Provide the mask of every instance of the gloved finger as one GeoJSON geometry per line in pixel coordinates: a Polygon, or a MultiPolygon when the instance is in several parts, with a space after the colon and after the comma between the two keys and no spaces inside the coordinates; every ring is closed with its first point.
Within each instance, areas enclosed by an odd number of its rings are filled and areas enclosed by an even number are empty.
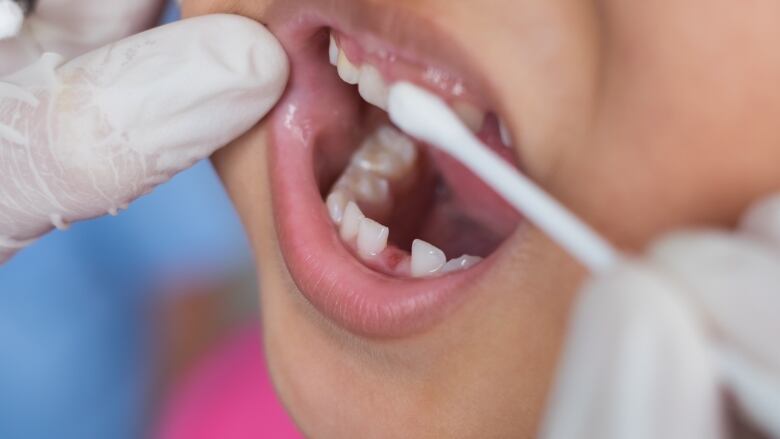
{"type": "Polygon", "coordinates": [[[0,83],[0,248],[5,244],[7,256],[16,247],[56,226],[62,227],[70,222],[114,212],[251,128],[275,105],[284,90],[288,71],[286,55],[275,38],[260,24],[242,17],[226,15],[211,15],[179,22],[137,35],[85,55],[61,66],[56,56],[49,54],[34,65],[7,78],[5,84],[0,83]]]}
{"type": "Polygon", "coordinates": [[[740,228],[742,232],[747,234],[774,246],[780,252],[780,195],[776,195],[760,202],[749,210],[742,219],[740,228]]]}
{"type": "Polygon", "coordinates": [[[596,439],[643,438],[717,438],[723,435],[719,420],[721,409],[717,377],[708,342],[695,313],[681,297],[677,286],[647,267],[626,263],[613,271],[593,280],[580,292],[554,387],[546,414],[541,437],[548,439],[590,438],[596,439]]]}
{"type": "Polygon", "coordinates": [[[681,283],[687,298],[706,314],[708,323],[722,340],[763,363],[780,373],[780,346],[776,338],[780,331],[780,321],[777,317],[777,311],[780,307],[780,255],[770,247],[758,241],[737,234],[714,232],[676,233],[658,242],[648,254],[653,265],[681,283]]]}
{"type": "Polygon", "coordinates": [[[161,12],[163,3],[161,0],[38,0],[34,11],[25,22],[23,30],[16,38],[0,42],[0,59],[4,60],[0,68],[0,74],[9,74],[33,62],[45,52],[56,52],[68,59],[154,26],[161,12]]]}
{"type": "Polygon", "coordinates": [[[162,10],[163,2],[159,0],[77,0],[38,0],[35,11],[28,20],[33,35],[44,50],[57,52],[69,58],[147,29],[155,25],[162,10]]]}
{"type": "Polygon", "coordinates": [[[780,437],[780,417],[778,417],[778,408],[780,408],[780,378],[776,372],[768,369],[745,357],[739,350],[728,347],[722,347],[718,352],[718,361],[724,381],[745,415],[771,437],[780,437]]]}
{"type": "Polygon", "coordinates": [[[780,434],[780,424],[777,420],[777,408],[780,401],[780,347],[776,338],[780,331],[780,321],[777,317],[777,310],[780,306],[780,253],[762,241],[743,235],[711,232],[680,234],[669,238],[659,243],[651,252],[654,265],[675,278],[682,284],[687,298],[702,310],[707,319],[707,325],[721,344],[716,351],[723,380],[737,401],[745,416],[761,428],[776,435],[780,434]]]}
{"type": "Polygon", "coordinates": [[[25,13],[25,6],[12,0],[0,0],[0,40],[1,40],[15,36],[21,29],[25,13]]]}

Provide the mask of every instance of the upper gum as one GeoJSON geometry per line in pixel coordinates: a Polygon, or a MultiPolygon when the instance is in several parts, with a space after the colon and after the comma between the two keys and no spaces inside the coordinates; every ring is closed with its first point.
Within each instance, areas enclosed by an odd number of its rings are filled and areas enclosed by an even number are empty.
{"type": "Polygon", "coordinates": [[[403,59],[391,51],[391,49],[381,48],[370,51],[365,49],[351,38],[332,29],[331,34],[339,48],[350,62],[359,68],[367,64],[376,68],[387,84],[405,81],[416,83],[440,94],[446,99],[452,102],[464,102],[482,109],[486,109],[482,99],[470,90],[463,80],[441,68],[433,66],[421,66],[403,59]]]}

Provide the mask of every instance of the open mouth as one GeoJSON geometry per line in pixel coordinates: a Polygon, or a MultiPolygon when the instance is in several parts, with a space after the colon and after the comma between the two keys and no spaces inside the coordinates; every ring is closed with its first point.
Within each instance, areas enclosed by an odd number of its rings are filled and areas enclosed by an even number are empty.
{"type": "Polygon", "coordinates": [[[466,291],[483,276],[499,253],[501,245],[523,222],[507,204],[461,164],[402,133],[390,123],[386,113],[388,89],[395,81],[411,81],[443,97],[477,136],[509,162],[515,161],[509,133],[476,88],[444,66],[428,65],[376,38],[344,31],[319,16],[298,18],[292,26],[275,30],[290,55],[292,74],[288,91],[272,117],[270,159],[273,202],[282,253],[298,289],[322,314],[351,332],[377,337],[400,336],[419,331],[440,320],[467,296],[466,291]]]}

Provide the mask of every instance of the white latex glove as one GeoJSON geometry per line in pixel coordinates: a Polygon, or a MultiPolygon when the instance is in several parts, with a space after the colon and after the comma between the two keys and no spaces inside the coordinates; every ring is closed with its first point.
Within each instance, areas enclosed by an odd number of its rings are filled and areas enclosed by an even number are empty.
{"type": "MultiPolygon", "coordinates": [[[[277,41],[261,24],[239,16],[215,15],[186,20],[141,33],[66,62],[58,55],[47,53],[29,67],[0,79],[0,262],[53,227],[64,228],[71,222],[116,212],[157,185],[210,154],[251,128],[276,104],[286,85],[288,70],[286,55],[277,41]]],[[[22,40],[0,43],[0,58],[4,68],[8,59],[20,61],[41,48],[77,52],[92,44],[147,24],[142,18],[160,5],[152,1],[79,1],[77,9],[71,0],[41,0],[38,19],[30,20],[22,40]],[[118,16],[111,9],[128,12],[124,25],[114,28],[116,21],[103,22],[100,16],[118,16]],[[60,12],[73,20],[55,27],[51,22],[60,12]],[[74,18],[77,12],[84,12],[96,22],[74,18]]]]}
{"type": "Polygon", "coordinates": [[[150,28],[158,21],[165,0],[37,0],[34,12],[26,19],[21,34],[16,38],[0,41],[0,75],[8,74],[34,62],[45,52],[55,52],[69,59],[101,46],[115,42],[120,39],[150,28]]]}
{"type": "Polygon", "coordinates": [[[780,437],[780,259],[780,197],[774,197],[750,211],[737,232],[704,231],[673,234],[657,242],[643,259],[626,262],[610,273],[594,280],[581,292],[541,436],[548,439],[593,438],[603,439],[642,438],[688,439],[727,437],[731,434],[724,396],[732,397],[743,417],[772,437],[780,437]]]}

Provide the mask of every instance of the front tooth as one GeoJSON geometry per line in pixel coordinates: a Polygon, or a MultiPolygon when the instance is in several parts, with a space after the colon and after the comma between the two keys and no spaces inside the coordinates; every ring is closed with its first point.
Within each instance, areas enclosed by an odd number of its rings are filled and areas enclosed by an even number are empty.
{"type": "Polygon", "coordinates": [[[413,277],[426,277],[438,273],[442,269],[446,262],[446,256],[443,251],[429,243],[417,238],[412,245],[411,268],[411,273],[413,277]]]}
{"type": "Polygon", "coordinates": [[[387,242],[389,234],[389,228],[369,218],[363,218],[360,223],[357,238],[357,247],[359,255],[364,259],[369,259],[381,253],[387,246],[387,242]]]}
{"type": "Polygon", "coordinates": [[[349,61],[344,51],[340,51],[338,58],[337,64],[337,68],[338,74],[343,81],[353,85],[358,84],[360,76],[360,69],[349,61]]]}
{"type": "Polygon", "coordinates": [[[388,88],[378,69],[370,65],[364,65],[360,74],[358,86],[360,95],[365,101],[386,111],[388,104],[388,88]]]}
{"type": "Polygon", "coordinates": [[[354,202],[350,201],[345,208],[340,228],[340,235],[343,241],[350,241],[356,238],[359,232],[360,224],[362,220],[365,216],[358,206],[354,202]]]}
{"type": "Polygon", "coordinates": [[[476,265],[477,264],[482,261],[481,257],[466,255],[464,255],[459,258],[451,260],[446,263],[442,269],[442,273],[449,273],[451,272],[465,270],[476,265]]]}
{"type": "Polygon", "coordinates": [[[457,102],[452,107],[455,112],[464,123],[472,132],[477,133],[481,130],[484,124],[484,120],[487,113],[466,102],[457,102]]]}
{"type": "Polygon", "coordinates": [[[330,216],[333,222],[337,225],[341,224],[346,206],[351,199],[344,190],[337,190],[328,195],[326,201],[326,205],[330,216]]]}
{"type": "Polygon", "coordinates": [[[499,129],[501,140],[504,146],[511,147],[512,145],[512,141],[511,134],[506,125],[502,120],[499,120],[499,129]]]}
{"type": "Polygon", "coordinates": [[[329,52],[329,58],[330,62],[333,66],[337,66],[340,52],[340,50],[333,35],[330,35],[329,52]]]}

